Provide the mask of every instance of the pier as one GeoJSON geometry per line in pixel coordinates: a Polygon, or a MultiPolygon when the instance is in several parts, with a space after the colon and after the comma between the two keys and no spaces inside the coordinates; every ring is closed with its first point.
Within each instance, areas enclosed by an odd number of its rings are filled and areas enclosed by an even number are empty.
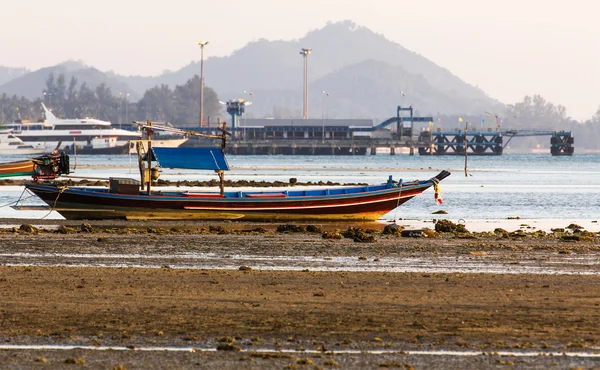
{"type": "MultiPolygon", "coordinates": [[[[496,130],[478,131],[448,130],[443,132],[441,128],[433,129],[434,117],[422,117],[414,115],[413,107],[397,106],[396,115],[376,124],[367,119],[287,119],[244,119],[245,106],[251,103],[239,99],[226,102],[227,111],[231,116],[231,121],[228,154],[256,155],[375,155],[379,149],[392,155],[403,153],[441,156],[454,155],[491,156],[502,155],[506,147],[514,137],[535,136],[550,136],[550,153],[554,156],[568,156],[574,153],[574,139],[571,132],[548,130],[500,130],[498,125],[496,130]]],[[[217,134],[217,127],[187,127],[188,130],[217,134]]],[[[212,146],[214,143],[190,140],[186,146],[212,146]]]]}

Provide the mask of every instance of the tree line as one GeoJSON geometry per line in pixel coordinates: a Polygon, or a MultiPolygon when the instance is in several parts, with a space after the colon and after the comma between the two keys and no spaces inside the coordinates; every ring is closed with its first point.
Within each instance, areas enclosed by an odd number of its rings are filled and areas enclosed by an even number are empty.
{"type": "MultiPolygon", "coordinates": [[[[136,102],[130,102],[127,94],[115,93],[104,82],[92,89],[86,82],[79,84],[77,78],[73,76],[67,84],[65,74],[60,74],[56,79],[52,72],[46,81],[42,96],[33,100],[17,96],[0,95],[0,123],[29,121],[38,122],[44,119],[43,110],[40,104],[44,103],[58,118],[79,118],[90,117],[111,122],[115,124],[129,123],[133,120],[143,121],[148,120],[164,122],[169,122],[175,126],[200,126],[200,79],[197,75],[188,80],[185,84],[176,86],[172,89],[166,85],[157,86],[146,91],[141,99],[136,102]]],[[[215,123],[222,111],[217,94],[212,88],[204,86],[204,111],[205,125],[211,120],[215,123]]]]}

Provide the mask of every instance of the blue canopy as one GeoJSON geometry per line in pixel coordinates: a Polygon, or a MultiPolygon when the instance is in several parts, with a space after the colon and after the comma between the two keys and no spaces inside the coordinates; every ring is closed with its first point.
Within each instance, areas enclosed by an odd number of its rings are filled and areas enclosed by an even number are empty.
{"type": "Polygon", "coordinates": [[[172,148],[152,147],[154,155],[161,167],[168,168],[181,168],[207,170],[229,170],[229,166],[225,157],[223,150],[218,148],[172,148]]]}

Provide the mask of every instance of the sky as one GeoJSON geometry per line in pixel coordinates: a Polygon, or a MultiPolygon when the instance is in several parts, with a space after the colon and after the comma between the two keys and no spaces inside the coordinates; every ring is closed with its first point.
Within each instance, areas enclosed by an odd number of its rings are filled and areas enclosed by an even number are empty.
{"type": "Polygon", "coordinates": [[[589,119],[600,108],[600,1],[590,0],[452,0],[407,1],[403,0],[247,0],[210,1],[204,0],[172,0],[168,1],[126,0],[83,1],[78,0],[6,0],[0,17],[3,30],[0,35],[3,51],[0,55],[0,65],[33,69],[54,65],[67,60],[80,60],[101,70],[128,75],[155,75],[167,70],[175,70],[201,58],[195,41],[206,40],[205,57],[228,55],[251,41],[260,39],[277,40],[299,39],[309,31],[323,27],[328,22],[349,20],[366,27],[444,67],[468,83],[479,87],[490,96],[508,104],[521,101],[525,95],[539,94],[549,101],[566,106],[568,115],[579,120],[589,119]]]}

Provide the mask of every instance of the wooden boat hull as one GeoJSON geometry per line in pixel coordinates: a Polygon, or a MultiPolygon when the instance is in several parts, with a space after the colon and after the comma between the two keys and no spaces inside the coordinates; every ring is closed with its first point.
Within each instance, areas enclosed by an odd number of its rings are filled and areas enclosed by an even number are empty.
{"type": "Polygon", "coordinates": [[[433,179],[399,186],[393,184],[365,187],[327,189],[315,191],[263,192],[230,192],[221,197],[217,193],[192,195],[185,192],[156,192],[149,196],[143,193],[134,195],[111,193],[106,189],[60,187],[52,184],[27,183],[25,186],[68,220],[95,219],[145,219],[168,220],[236,220],[261,221],[373,221],[418,195],[433,185],[433,179]]]}
{"type": "Polygon", "coordinates": [[[0,178],[5,177],[26,176],[30,176],[35,174],[35,169],[33,160],[25,160],[23,161],[10,162],[4,163],[0,163],[0,178]]]}

